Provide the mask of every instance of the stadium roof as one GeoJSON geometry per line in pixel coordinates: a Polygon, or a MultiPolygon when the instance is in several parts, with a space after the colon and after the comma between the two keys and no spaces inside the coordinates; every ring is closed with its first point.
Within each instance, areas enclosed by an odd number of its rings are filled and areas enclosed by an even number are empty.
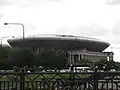
{"type": "Polygon", "coordinates": [[[9,39],[8,42],[12,47],[19,47],[30,48],[34,47],[45,48],[62,48],[71,50],[72,49],[86,49],[90,51],[95,51],[100,52],[106,49],[110,44],[106,42],[102,41],[98,39],[86,37],[80,36],[64,35],[35,35],[37,36],[33,36],[25,37],[25,39],[21,38],[9,39]]]}

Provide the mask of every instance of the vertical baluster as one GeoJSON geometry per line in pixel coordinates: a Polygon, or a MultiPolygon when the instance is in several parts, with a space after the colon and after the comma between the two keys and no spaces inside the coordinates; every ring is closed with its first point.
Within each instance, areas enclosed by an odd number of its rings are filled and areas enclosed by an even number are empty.
{"type": "Polygon", "coordinates": [[[113,88],[113,77],[111,80],[111,89],[113,90],[114,86],[113,88]]]}
{"type": "Polygon", "coordinates": [[[85,89],[83,90],[86,90],[86,84],[87,84],[85,80],[84,84],[83,88],[85,89]]]}
{"type": "Polygon", "coordinates": [[[90,86],[90,82],[88,82],[88,89],[92,88],[90,86]]]}
{"type": "Polygon", "coordinates": [[[31,82],[27,81],[26,80],[27,85],[26,83],[27,87],[28,89],[29,87],[29,83],[31,82]]]}
{"type": "Polygon", "coordinates": [[[23,90],[24,90],[24,84],[25,80],[24,69],[22,69],[20,75],[20,89],[23,90]]]}
{"type": "Polygon", "coordinates": [[[12,82],[12,90],[14,88],[13,81],[12,82]]]}
{"type": "Polygon", "coordinates": [[[102,83],[99,83],[98,87],[100,84],[101,88],[99,88],[103,90],[103,85],[104,85],[102,81],[100,82],[102,83]]]}
{"type": "Polygon", "coordinates": [[[42,88],[41,83],[41,79],[39,83],[40,89],[41,90],[42,88]]]}
{"type": "Polygon", "coordinates": [[[31,87],[32,90],[34,86],[33,84],[33,81],[30,81],[31,85],[30,83],[31,87]]]}
{"type": "Polygon", "coordinates": [[[49,81],[49,88],[48,86],[49,90],[51,90],[51,81],[49,79],[48,83],[49,81]]]}
{"type": "Polygon", "coordinates": [[[7,90],[9,90],[10,86],[9,84],[10,82],[9,80],[7,83],[7,90]]]}
{"type": "Polygon", "coordinates": [[[0,80],[0,90],[3,89],[1,87],[2,83],[0,80]]]}
{"type": "Polygon", "coordinates": [[[6,82],[4,80],[3,85],[4,90],[5,90],[5,88],[6,82]]]}
{"type": "Polygon", "coordinates": [[[38,90],[37,80],[36,82],[35,80],[35,88],[38,90]]]}
{"type": "Polygon", "coordinates": [[[116,82],[116,86],[115,89],[118,90],[118,85],[117,87],[118,83],[119,82],[116,82]]]}
{"type": "Polygon", "coordinates": [[[107,89],[108,90],[109,90],[108,84],[110,83],[108,81],[107,83],[107,87],[106,85],[107,89]]]}
{"type": "Polygon", "coordinates": [[[43,90],[45,89],[45,80],[43,80],[43,90]]]}
{"type": "Polygon", "coordinates": [[[61,89],[58,87],[60,87],[60,83],[58,79],[57,82],[57,90],[61,89]]]}
{"type": "Polygon", "coordinates": [[[18,88],[17,83],[17,81],[15,81],[15,85],[16,89],[18,88]]]}
{"type": "Polygon", "coordinates": [[[52,81],[51,89],[54,89],[55,85],[56,82],[54,81],[52,81]]]}

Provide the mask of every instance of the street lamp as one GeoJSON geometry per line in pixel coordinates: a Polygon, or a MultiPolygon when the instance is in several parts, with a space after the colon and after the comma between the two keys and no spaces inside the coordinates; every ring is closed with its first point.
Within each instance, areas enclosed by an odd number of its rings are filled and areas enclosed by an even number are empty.
{"type": "Polygon", "coordinates": [[[23,29],[23,41],[25,37],[24,25],[21,23],[4,23],[4,25],[12,24],[15,25],[21,25],[23,29]]]}
{"type": "Polygon", "coordinates": [[[1,49],[2,47],[2,40],[5,38],[9,38],[10,37],[14,38],[14,36],[4,36],[6,37],[1,37],[1,49]]]}

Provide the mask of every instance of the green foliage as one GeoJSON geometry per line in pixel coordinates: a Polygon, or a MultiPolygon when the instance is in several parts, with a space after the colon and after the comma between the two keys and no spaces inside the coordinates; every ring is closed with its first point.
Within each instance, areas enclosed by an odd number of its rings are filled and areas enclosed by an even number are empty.
{"type": "Polygon", "coordinates": [[[99,62],[94,63],[92,62],[87,62],[88,66],[92,68],[90,69],[94,69],[96,66],[98,70],[101,70],[108,71],[112,69],[115,69],[116,67],[115,62],[113,61],[109,61],[102,59],[104,60],[102,60],[99,62]]]}
{"type": "Polygon", "coordinates": [[[101,70],[109,71],[111,69],[115,69],[116,68],[115,63],[114,61],[101,60],[103,61],[96,63],[96,66],[98,66],[98,69],[101,70]]]}
{"type": "Polygon", "coordinates": [[[110,61],[106,62],[105,70],[115,69],[116,67],[115,66],[115,62],[113,61],[110,61]]]}
{"type": "Polygon", "coordinates": [[[63,50],[53,49],[48,49],[44,51],[41,53],[36,54],[30,51],[24,49],[14,48],[13,49],[6,47],[8,48],[0,48],[0,69],[12,69],[14,66],[21,67],[19,68],[27,66],[30,67],[37,66],[52,67],[61,67],[65,65],[67,61],[66,54],[67,53],[63,50]]]}
{"type": "Polygon", "coordinates": [[[8,57],[8,54],[11,49],[8,47],[1,47],[0,50],[0,59],[4,59],[8,57]]]}
{"type": "Polygon", "coordinates": [[[39,63],[41,66],[50,67],[60,67],[65,66],[66,62],[67,62],[66,53],[66,52],[62,50],[48,49],[46,50],[37,56],[37,59],[39,63]]]}
{"type": "Polygon", "coordinates": [[[0,69],[6,69],[7,67],[8,59],[9,55],[9,51],[11,51],[11,48],[9,47],[1,47],[0,50],[0,69]]]}
{"type": "Polygon", "coordinates": [[[12,49],[12,51],[10,52],[8,60],[10,65],[13,66],[23,67],[26,66],[33,66],[34,64],[35,57],[34,56],[31,52],[28,52],[28,50],[18,49],[12,49]]]}
{"type": "Polygon", "coordinates": [[[120,62],[115,62],[115,70],[120,71],[120,62]]]}

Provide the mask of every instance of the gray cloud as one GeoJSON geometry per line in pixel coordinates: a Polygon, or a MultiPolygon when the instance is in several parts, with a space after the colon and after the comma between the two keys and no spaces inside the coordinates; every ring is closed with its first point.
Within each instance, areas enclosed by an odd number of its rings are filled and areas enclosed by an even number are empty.
{"type": "Polygon", "coordinates": [[[1,14],[0,14],[0,19],[5,15],[1,14]]]}
{"type": "Polygon", "coordinates": [[[30,23],[26,23],[25,26],[25,32],[27,35],[27,36],[31,35],[35,35],[37,33],[37,29],[34,25],[30,23]]]}
{"type": "Polygon", "coordinates": [[[52,2],[50,1],[56,2],[63,1],[61,0],[46,0],[48,1],[52,2]]]}
{"type": "MultiPolygon", "coordinates": [[[[29,1],[34,1],[32,0],[0,0],[0,6],[11,5],[16,5],[24,7],[32,5],[29,3],[31,2],[29,1]]],[[[40,0],[33,0],[37,3],[40,3],[37,1],[42,1],[40,0]]],[[[32,3],[33,3],[34,2],[32,2],[32,3]]]]}
{"type": "Polygon", "coordinates": [[[59,2],[63,0],[27,0],[28,4],[31,5],[40,5],[41,3],[50,2],[59,2]]]}
{"type": "Polygon", "coordinates": [[[106,0],[106,3],[109,5],[116,5],[120,4],[120,0],[106,0]]]}
{"type": "Polygon", "coordinates": [[[112,31],[113,35],[118,36],[120,36],[120,21],[117,21],[115,25],[112,29],[112,31]]]}
{"type": "Polygon", "coordinates": [[[107,29],[103,27],[98,24],[91,24],[91,26],[81,26],[72,28],[62,27],[61,27],[57,29],[57,33],[67,33],[79,35],[86,36],[105,36],[108,32],[108,30],[107,29]]]}
{"type": "Polygon", "coordinates": [[[9,5],[13,3],[9,0],[0,0],[0,6],[9,5]]]}
{"type": "Polygon", "coordinates": [[[110,43],[116,44],[120,44],[120,36],[111,36],[113,37],[109,37],[109,40],[112,42],[110,43]]]}

